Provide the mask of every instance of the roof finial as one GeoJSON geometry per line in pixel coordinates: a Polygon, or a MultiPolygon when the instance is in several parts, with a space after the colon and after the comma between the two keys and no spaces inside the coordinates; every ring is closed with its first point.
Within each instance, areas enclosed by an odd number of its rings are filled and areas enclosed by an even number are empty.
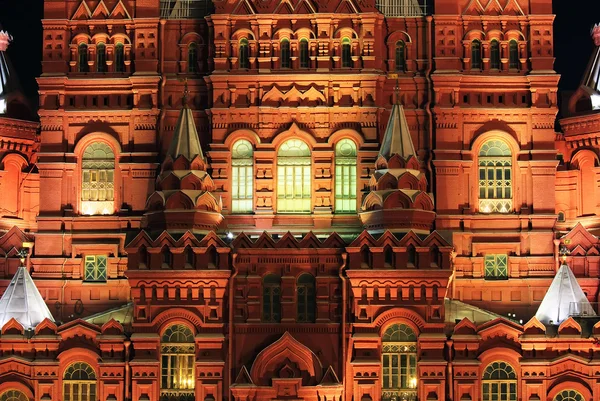
{"type": "Polygon", "coordinates": [[[596,46],[599,47],[600,47],[600,24],[597,24],[592,28],[591,33],[592,39],[593,39],[596,46]]]}
{"type": "Polygon", "coordinates": [[[397,74],[389,74],[388,77],[393,79],[394,77],[396,81],[396,83],[394,89],[394,93],[395,99],[394,104],[400,105],[400,94],[399,75],[397,74]]]}
{"type": "Polygon", "coordinates": [[[188,104],[188,98],[189,94],[188,87],[188,81],[187,76],[184,80],[184,90],[182,100],[182,104],[185,108],[188,104]]]}
{"type": "Polygon", "coordinates": [[[0,30],[0,51],[6,51],[9,44],[12,40],[12,36],[7,33],[7,32],[0,30]]]}

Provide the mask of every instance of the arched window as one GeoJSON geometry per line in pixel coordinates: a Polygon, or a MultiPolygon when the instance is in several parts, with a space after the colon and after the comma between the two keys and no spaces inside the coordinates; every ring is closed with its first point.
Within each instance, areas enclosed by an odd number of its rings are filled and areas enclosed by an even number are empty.
{"type": "Polygon", "coordinates": [[[383,378],[382,400],[391,400],[414,399],[410,396],[416,396],[417,378],[416,365],[417,367],[417,338],[413,330],[408,326],[404,324],[392,324],[385,332],[382,339],[382,356],[383,378]]]}
{"type": "Polygon", "coordinates": [[[512,209],[512,158],[510,149],[507,144],[499,140],[491,140],[484,143],[479,152],[479,211],[483,213],[509,213],[512,209]]]}
{"type": "Polygon", "coordinates": [[[106,72],[106,47],[104,43],[98,43],[96,46],[96,54],[97,72],[102,73],[106,72]]]}
{"type": "Polygon", "coordinates": [[[124,45],[121,43],[117,43],[115,47],[115,71],[118,72],[125,72],[125,62],[124,45]]]}
{"type": "Polygon", "coordinates": [[[300,50],[299,48],[300,54],[300,67],[303,68],[309,68],[310,63],[309,54],[309,44],[307,39],[301,39],[300,42],[300,50]]]}
{"type": "Polygon", "coordinates": [[[253,211],[253,180],[254,176],[253,167],[253,148],[251,143],[247,140],[239,140],[233,145],[232,154],[232,213],[248,213],[253,211]]]}
{"type": "Polygon", "coordinates": [[[285,38],[281,40],[280,47],[280,62],[281,68],[289,68],[291,67],[291,63],[290,44],[289,40],[285,38]]]}
{"type": "Polygon", "coordinates": [[[351,40],[348,38],[343,38],[342,43],[342,67],[346,67],[350,68],[353,67],[352,53],[351,44],[351,40]]]}
{"type": "Polygon", "coordinates": [[[106,215],[114,213],[114,180],[115,156],[111,147],[104,143],[98,141],[87,146],[82,157],[82,176],[81,209],[82,213],[88,215],[97,215],[102,214],[106,215]]]}
{"type": "Polygon", "coordinates": [[[558,394],[554,397],[554,401],[585,401],[585,398],[578,392],[574,390],[564,390],[558,394]]]}
{"type": "Polygon", "coordinates": [[[28,397],[23,393],[21,391],[15,390],[8,390],[6,391],[0,395],[0,401],[29,401],[28,397]]]}
{"type": "Polygon", "coordinates": [[[247,39],[246,38],[242,38],[239,43],[239,68],[242,69],[248,69],[249,67],[249,44],[247,39]]]}
{"type": "Polygon", "coordinates": [[[396,71],[403,72],[405,71],[406,67],[406,46],[404,41],[400,40],[396,42],[395,53],[395,65],[396,71]]]}
{"type": "Polygon", "coordinates": [[[198,72],[198,48],[196,43],[193,42],[188,45],[188,73],[194,73],[198,72]]]}
{"type": "Polygon", "coordinates": [[[161,338],[161,396],[183,399],[194,395],[195,381],[194,369],[195,359],[195,348],[194,335],[191,329],[184,325],[180,324],[175,324],[168,327],[163,334],[161,338]]]}
{"type": "Polygon", "coordinates": [[[335,212],[340,213],[348,212],[351,213],[356,211],[357,193],[357,150],[356,145],[351,139],[343,139],[336,144],[335,161],[335,212]]]}
{"type": "Polygon", "coordinates": [[[305,273],[299,276],[297,280],[297,322],[315,322],[316,302],[315,279],[311,274],[305,273]]]}
{"type": "Polygon", "coordinates": [[[278,153],[278,176],[277,211],[281,213],[310,212],[311,208],[311,153],[309,148],[303,141],[296,139],[290,139],[282,144],[278,153]]]}
{"type": "Polygon", "coordinates": [[[63,401],[96,401],[97,397],[96,388],[96,374],[90,365],[82,362],[77,362],[70,365],[65,371],[63,378],[63,401]]]}
{"type": "Polygon", "coordinates": [[[476,39],[472,41],[471,46],[471,68],[474,69],[481,69],[482,65],[481,46],[481,42],[476,39]]]}
{"type": "Polygon", "coordinates": [[[273,274],[268,274],[263,279],[263,321],[268,322],[280,322],[281,318],[281,304],[280,300],[281,292],[280,278],[273,274]]]}
{"type": "Polygon", "coordinates": [[[492,362],[486,369],[482,377],[483,395],[483,401],[495,401],[500,400],[513,401],[517,401],[517,377],[513,368],[508,364],[504,362],[492,362]]]}
{"type": "Polygon", "coordinates": [[[87,44],[83,43],[81,43],[78,47],[78,72],[88,72],[88,48],[87,44]]]}
{"type": "Polygon", "coordinates": [[[518,69],[519,67],[519,55],[518,42],[515,40],[510,40],[509,45],[509,68],[512,69],[518,69]]]}
{"type": "Polygon", "coordinates": [[[500,69],[500,48],[498,40],[493,40],[491,41],[490,46],[490,68],[493,69],[500,69]]]}

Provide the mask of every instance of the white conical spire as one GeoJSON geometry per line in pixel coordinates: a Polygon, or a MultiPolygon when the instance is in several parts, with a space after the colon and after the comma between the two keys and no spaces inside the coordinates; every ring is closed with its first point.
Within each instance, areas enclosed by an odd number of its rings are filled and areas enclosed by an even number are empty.
{"type": "Polygon", "coordinates": [[[18,267],[18,269],[5,292],[0,299],[0,328],[13,318],[19,322],[25,329],[33,329],[46,318],[54,321],[53,317],[30,275],[24,266],[18,267]]]}
{"type": "Polygon", "coordinates": [[[541,322],[547,325],[553,324],[558,325],[571,316],[597,316],[573,273],[564,262],[560,267],[545,296],[536,314],[536,318],[541,322]]]}
{"type": "Polygon", "coordinates": [[[199,138],[194,120],[193,113],[188,104],[189,92],[186,81],[182,102],[183,106],[179,116],[167,154],[174,160],[183,155],[188,161],[192,161],[197,156],[203,159],[203,155],[199,138]]]}
{"type": "Polygon", "coordinates": [[[402,105],[397,103],[393,105],[384,136],[382,141],[379,155],[387,159],[391,158],[395,153],[407,160],[411,156],[416,156],[415,150],[410,133],[404,110],[402,105]]]}

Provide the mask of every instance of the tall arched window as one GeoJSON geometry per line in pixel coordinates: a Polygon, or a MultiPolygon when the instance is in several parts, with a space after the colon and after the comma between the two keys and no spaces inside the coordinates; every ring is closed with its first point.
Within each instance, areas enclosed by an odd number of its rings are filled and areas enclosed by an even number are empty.
{"type": "Polygon", "coordinates": [[[280,62],[281,68],[291,68],[291,64],[290,43],[288,39],[285,38],[281,40],[280,47],[280,62]]]}
{"type": "Polygon", "coordinates": [[[574,390],[564,390],[558,394],[554,397],[554,401],[586,401],[584,397],[578,392],[574,390]]]}
{"type": "Polygon", "coordinates": [[[483,213],[508,213],[512,211],[512,157],[510,149],[507,144],[499,140],[489,140],[483,144],[479,152],[479,211],[483,213]]]}
{"type": "Polygon", "coordinates": [[[315,322],[316,302],[315,279],[311,274],[305,273],[299,276],[297,280],[297,322],[315,322]]]}
{"type": "Polygon", "coordinates": [[[300,50],[299,48],[300,56],[300,67],[303,68],[309,68],[310,63],[309,54],[309,44],[307,39],[301,39],[300,42],[300,50]]]}
{"type": "Polygon", "coordinates": [[[395,65],[396,71],[403,72],[405,71],[406,67],[406,46],[404,41],[400,40],[396,42],[395,53],[395,65]]]}
{"type": "Polygon", "coordinates": [[[82,176],[81,209],[82,213],[87,215],[110,214],[114,213],[114,180],[115,156],[111,148],[107,144],[100,142],[96,142],[87,146],[83,154],[82,161],[82,176]]]}
{"type": "Polygon", "coordinates": [[[471,68],[474,69],[481,69],[482,65],[481,46],[481,42],[476,39],[472,41],[471,46],[471,68]]]}
{"type": "Polygon", "coordinates": [[[483,397],[483,401],[496,401],[500,400],[509,401],[517,401],[517,376],[512,366],[504,362],[492,362],[486,369],[482,377],[483,397]]]}
{"type": "Polygon", "coordinates": [[[246,38],[242,38],[239,43],[239,68],[242,69],[248,69],[249,67],[249,44],[247,39],[246,38]]]}
{"type": "Polygon", "coordinates": [[[196,73],[198,70],[198,48],[196,43],[193,42],[188,45],[188,72],[191,73],[196,73]]]}
{"type": "Polygon", "coordinates": [[[383,378],[382,400],[393,400],[412,399],[412,396],[416,396],[417,378],[416,365],[417,367],[417,338],[413,330],[408,326],[404,324],[392,324],[385,332],[382,339],[382,356],[383,378]]]}
{"type": "Polygon", "coordinates": [[[518,42],[515,40],[510,40],[509,45],[509,68],[514,69],[518,69],[519,67],[519,55],[518,42]]]}
{"type": "Polygon", "coordinates": [[[163,334],[161,338],[161,384],[160,382],[161,395],[169,398],[186,399],[194,396],[195,380],[194,370],[195,358],[195,348],[194,335],[191,329],[184,325],[180,324],[175,324],[168,327],[163,334]]]}
{"type": "Polygon", "coordinates": [[[78,47],[78,72],[87,72],[88,70],[88,48],[87,44],[83,43],[81,43],[78,47]]]}
{"type": "Polygon", "coordinates": [[[97,72],[103,73],[106,72],[106,47],[104,43],[98,43],[96,46],[96,54],[97,72]]]}
{"type": "Polygon", "coordinates": [[[29,401],[28,397],[23,393],[21,391],[15,390],[8,390],[6,391],[0,395],[0,401],[29,401]]]}
{"type": "Polygon", "coordinates": [[[254,176],[253,169],[253,148],[251,143],[246,140],[239,140],[233,145],[232,154],[232,212],[237,213],[247,213],[253,211],[253,180],[254,176]]]}
{"type": "Polygon", "coordinates": [[[296,139],[290,139],[282,144],[278,152],[278,176],[277,211],[281,213],[295,213],[310,212],[311,208],[311,153],[309,148],[303,141],[296,139]]]}
{"type": "Polygon", "coordinates": [[[115,71],[118,72],[125,72],[125,62],[124,45],[121,43],[117,43],[115,47],[115,71]]]}
{"type": "Polygon", "coordinates": [[[335,211],[339,213],[356,211],[357,193],[357,150],[356,145],[351,139],[343,139],[336,144],[335,161],[335,211]]]}
{"type": "Polygon", "coordinates": [[[349,67],[349,68],[353,67],[352,53],[351,44],[351,40],[348,38],[343,38],[342,43],[342,67],[349,67]]]}
{"type": "Polygon", "coordinates": [[[493,69],[500,69],[500,48],[498,40],[493,40],[491,41],[490,46],[490,68],[493,69]]]}
{"type": "Polygon", "coordinates": [[[281,289],[280,278],[273,274],[268,274],[263,279],[263,321],[268,322],[280,322],[281,318],[281,301],[280,303],[281,289]]]}
{"type": "Polygon", "coordinates": [[[63,401],[96,401],[97,397],[96,388],[96,374],[89,364],[82,362],[77,362],[70,365],[65,371],[63,378],[63,401]]]}

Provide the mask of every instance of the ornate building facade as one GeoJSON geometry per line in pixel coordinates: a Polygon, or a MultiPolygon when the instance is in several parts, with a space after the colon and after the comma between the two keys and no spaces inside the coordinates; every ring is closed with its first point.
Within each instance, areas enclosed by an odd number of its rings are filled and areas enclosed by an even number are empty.
{"type": "MultiPolygon", "coordinates": [[[[243,401],[288,400],[355,401],[594,401],[600,393],[598,298],[600,255],[598,190],[598,71],[593,62],[561,125],[564,133],[555,131],[558,75],[553,71],[553,14],[548,0],[171,0],[48,0],[44,1],[42,72],[39,81],[39,125],[0,108],[0,235],[1,262],[0,401],[243,401]]],[[[11,38],[0,32],[0,106],[15,103],[5,51],[11,38]]]]}

